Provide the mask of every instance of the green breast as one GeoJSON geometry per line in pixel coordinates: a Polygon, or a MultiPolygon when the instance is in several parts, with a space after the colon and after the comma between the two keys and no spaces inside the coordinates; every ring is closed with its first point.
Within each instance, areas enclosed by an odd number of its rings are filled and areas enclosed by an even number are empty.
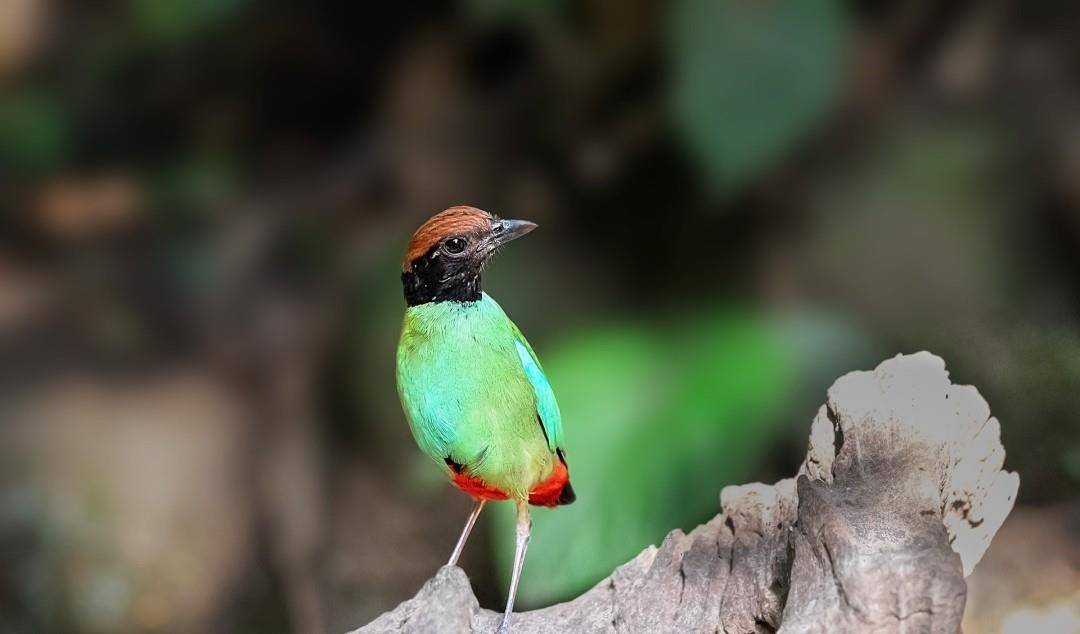
{"type": "Polygon", "coordinates": [[[408,421],[420,449],[445,468],[447,457],[461,465],[471,474],[517,498],[528,497],[526,492],[550,474],[555,461],[538,418],[536,393],[522,365],[516,329],[494,299],[484,294],[479,302],[437,302],[411,307],[407,310],[397,358],[398,389],[408,421]]]}

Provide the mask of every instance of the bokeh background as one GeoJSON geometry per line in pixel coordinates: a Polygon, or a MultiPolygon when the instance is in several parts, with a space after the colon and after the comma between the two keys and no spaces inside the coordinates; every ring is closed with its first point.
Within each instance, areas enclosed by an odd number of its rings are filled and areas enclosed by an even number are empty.
{"type": "MultiPolygon", "coordinates": [[[[397,402],[392,365],[402,313],[400,259],[412,229],[437,210],[463,202],[542,225],[495,261],[484,281],[535,345],[562,404],[577,504],[538,512],[519,605],[531,608],[572,597],[673,528],[689,529],[715,514],[722,485],[789,476],[800,462],[810,421],[833,378],[901,352],[929,349],[945,358],[956,382],[976,384],[1002,422],[1009,467],[1021,473],[1020,503],[973,580],[966,631],[1072,631],[1080,622],[1080,11],[1072,1],[563,0],[382,3],[261,0],[0,0],[0,632],[343,632],[408,598],[445,561],[470,506],[415,449],[397,402]]],[[[462,559],[483,605],[499,610],[513,549],[508,517],[490,512],[462,559]]]]}

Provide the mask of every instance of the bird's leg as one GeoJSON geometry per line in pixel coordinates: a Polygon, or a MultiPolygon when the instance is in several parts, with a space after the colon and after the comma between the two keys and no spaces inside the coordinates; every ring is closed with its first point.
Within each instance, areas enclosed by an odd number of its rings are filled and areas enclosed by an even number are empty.
{"type": "Polygon", "coordinates": [[[512,576],[505,610],[498,630],[499,634],[507,634],[509,630],[509,623],[512,613],[522,568],[531,533],[531,521],[528,500],[517,501],[516,548],[512,576]]]}
{"type": "Polygon", "coordinates": [[[456,565],[470,534],[485,503],[485,499],[477,499],[456,545],[447,564],[448,566],[452,566],[456,565]]]}

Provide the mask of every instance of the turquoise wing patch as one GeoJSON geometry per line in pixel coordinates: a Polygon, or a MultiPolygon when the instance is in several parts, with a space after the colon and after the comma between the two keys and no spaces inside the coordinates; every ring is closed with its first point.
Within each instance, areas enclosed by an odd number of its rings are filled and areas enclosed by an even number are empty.
{"type": "Polygon", "coordinates": [[[562,447],[562,438],[561,417],[558,405],[553,391],[531,348],[519,335],[515,342],[521,363],[527,377],[532,386],[536,397],[538,414],[547,436],[549,448],[553,452],[562,447]]]}

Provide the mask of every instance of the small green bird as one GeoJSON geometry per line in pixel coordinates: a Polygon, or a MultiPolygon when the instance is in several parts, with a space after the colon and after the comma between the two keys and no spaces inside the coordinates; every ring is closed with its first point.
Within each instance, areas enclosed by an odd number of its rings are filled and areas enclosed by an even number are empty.
{"type": "Polygon", "coordinates": [[[517,509],[516,549],[510,589],[499,632],[507,631],[531,529],[529,504],[552,507],[573,502],[576,496],[569,482],[559,408],[550,385],[531,346],[495,300],[481,290],[481,272],[497,249],[536,228],[536,224],[521,220],[505,220],[473,207],[457,206],[435,215],[417,230],[410,241],[404,261],[402,279],[407,308],[397,355],[397,385],[404,410],[419,448],[442,468],[454,485],[474,498],[475,504],[447,565],[455,565],[486,500],[513,500],[517,509]]]}

